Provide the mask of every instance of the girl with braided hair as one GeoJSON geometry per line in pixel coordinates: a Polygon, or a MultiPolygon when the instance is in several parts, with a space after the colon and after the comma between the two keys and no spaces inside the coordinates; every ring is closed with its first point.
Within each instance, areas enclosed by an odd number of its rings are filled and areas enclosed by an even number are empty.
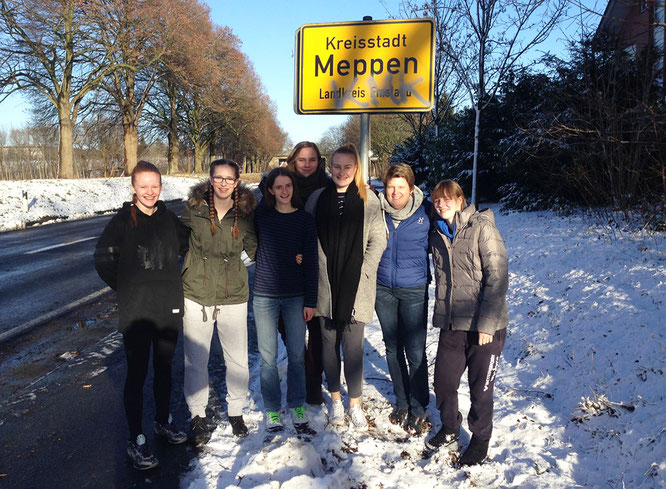
{"type": "Polygon", "coordinates": [[[247,306],[249,296],[248,273],[240,256],[244,250],[250,259],[254,259],[257,246],[253,212],[256,202],[253,193],[241,183],[239,167],[234,161],[222,159],[211,162],[209,179],[193,188],[181,219],[191,230],[188,253],[183,266],[184,306],[184,353],[185,359],[184,392],[191,415],[190,437],[196,445],[203,445],[209,440],[210,434],[205,419],[209,393],[208,365],[213,331],[216,326],[226,365],[226,376],[228,416],[234,435],[241,437],[248,434],[242,415],[248,392],[249,371],[248,365],[247,306]]]}
{"type": "Polygon", "coordinates": [[[124,388],[124,404],[130,435],[127,452],[135,468],[145,470],[158,466],[158,461],[148,449],[142,427],[143,407],[143,388],[147,374],[152,345],[154,378],[154,391],[156,411],[154,426],[155,434],[173,444],[184,443],[188,437],[174,426],[170,413],[171,379],[171,366],[183,317],[183,292],[178,255],[187,251],[189,230],[159,199],[162,187],[160,171],[152,164],[141,160],[131,173],[132,202],[127,202],[106,226],[96,246],[94,258],[96,269],[103,280],[118,293],[119,317],[119,331],[122,335],[127,362],[127,375],[124,388]]]}

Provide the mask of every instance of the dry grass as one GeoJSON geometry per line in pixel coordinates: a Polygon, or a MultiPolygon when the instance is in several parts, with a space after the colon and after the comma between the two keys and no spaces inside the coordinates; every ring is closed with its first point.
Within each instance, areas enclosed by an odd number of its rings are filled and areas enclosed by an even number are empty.
{"type": "Polygon", "coordinates": [[[249,184],[254,183],[258,183],[261,181],[262,173],[242,173],[241,175],[241,179],[244,183],[249,184]]]}

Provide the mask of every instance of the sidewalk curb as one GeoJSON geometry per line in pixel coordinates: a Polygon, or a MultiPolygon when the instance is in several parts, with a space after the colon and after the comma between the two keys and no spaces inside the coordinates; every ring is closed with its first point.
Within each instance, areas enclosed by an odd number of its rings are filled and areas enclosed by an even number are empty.
{"type": "Polygon", "coordinates": [[[0,334],[0,343],[7,341],[30,330],[39,325],[54,319],[67,313],[111,291],[109,287],[104,288],[92,293],[87,296],[36,318],[28,322],[22,324],[0,334]]]}

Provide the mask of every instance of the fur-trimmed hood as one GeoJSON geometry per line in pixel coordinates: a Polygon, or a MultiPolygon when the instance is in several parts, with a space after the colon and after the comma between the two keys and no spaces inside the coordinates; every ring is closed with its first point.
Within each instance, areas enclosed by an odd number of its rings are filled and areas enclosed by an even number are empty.
{"type": "MultiPolygon", "coordinates": [[[[238,187],[238,209],[240,217],[245,217],[249,216],[256,206],[256,199],[253,192],[240,181],[238,187]]],[[[204,205],[208,207],[209,197],[210,183],[208,179],[207,179],[191,187],[188,199],[188,203],[193,209],[200,206],[204,205]]]]}

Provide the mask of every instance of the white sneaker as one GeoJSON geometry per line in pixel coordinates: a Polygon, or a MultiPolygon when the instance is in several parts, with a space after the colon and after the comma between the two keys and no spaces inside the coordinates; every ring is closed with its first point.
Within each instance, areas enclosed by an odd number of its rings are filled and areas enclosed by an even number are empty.
{"type": "Polygon", "coordinates": [[[353,427],[357,430],[365,430],[369,427],[365,416],[361,406],[358,404],[350,408],[349,413],[353,427]]]}
{"type": "Polygon", "coordinates": [[[329,414],[329,424],[336,426],[340,426],[344,425],[344,417],[345,415],[344,410],[344,406],[342,400],[336,400],[338,401],[333,401],[331,406],[331,410],[329,414]]]}

